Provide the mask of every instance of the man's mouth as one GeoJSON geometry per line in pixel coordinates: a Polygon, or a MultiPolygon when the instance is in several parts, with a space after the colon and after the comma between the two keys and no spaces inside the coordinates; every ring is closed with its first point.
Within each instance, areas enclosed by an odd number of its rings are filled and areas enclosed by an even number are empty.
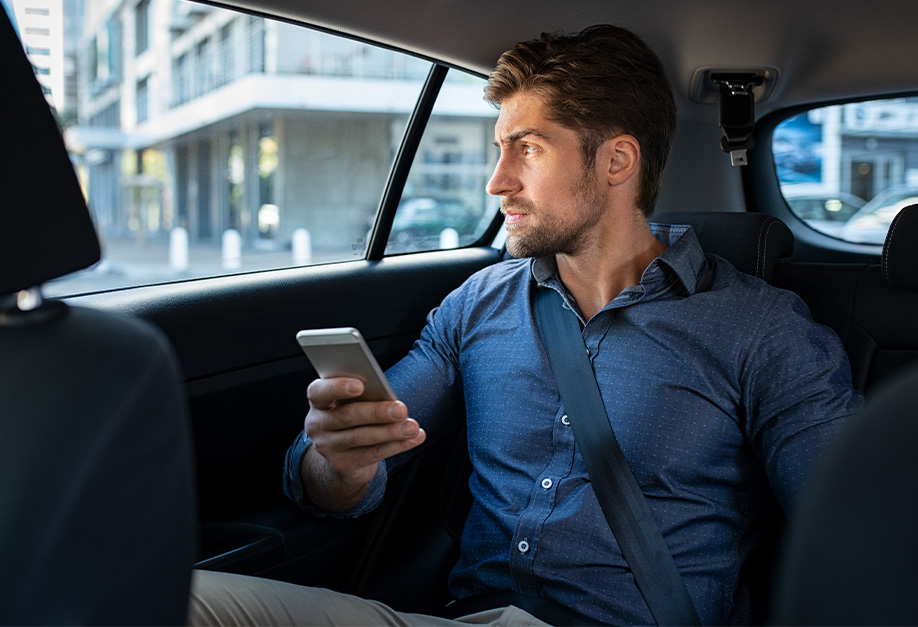
{"type": "Polygon", "coordinates": [[[500,208],[505,217],[505,221],[504,222],[505,226],[511,226],[519,223],[529,216],[528,212],[519,208],[502,204],[500,208]]]}
{"type": "Polygon", "coordinates": [[[527,217],[527,213],[511,210],[509,211],[504,211],[505,219],[505,225],[509,226],[516,224],[520,222],[527,217]]]}

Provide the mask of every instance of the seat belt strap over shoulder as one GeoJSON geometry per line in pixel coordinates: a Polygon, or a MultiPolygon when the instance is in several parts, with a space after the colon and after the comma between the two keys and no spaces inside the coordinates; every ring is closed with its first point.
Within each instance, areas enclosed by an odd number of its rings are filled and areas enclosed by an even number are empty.
{"type": "Polygon", "coordinates": [[[601,508],[633,574],[637,585],[658,625],[700,625],[700,621],[668,547],[618,443],[605,410],[593,369],[586,351],[578,317],[564,308],[562,296],[553,289],[541,287],[536,290],[535,317],[563,403],[601,508]]]}

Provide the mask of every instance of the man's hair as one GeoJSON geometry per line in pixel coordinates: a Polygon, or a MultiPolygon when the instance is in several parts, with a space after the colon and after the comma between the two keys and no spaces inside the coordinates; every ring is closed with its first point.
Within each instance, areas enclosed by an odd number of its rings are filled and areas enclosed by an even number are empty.
{"type": "Polygon", "coordinates": [[[601,143],[621,133],[633,135],[641,146],[640,189],[636,203],[646,217],[652,213],[661,186],[662,176],[672,145],[676,122],[675,101],[663,66],[656,54],[637,36],[626,29],[609,25],[595,25],[575,34],[543,33],[540,38],[518,44],[501,56],[485,87],[485,99],[499,108],[501,101],[522,92],[534,93],[544,99],[550,119],[578,133],[585,164],[594,166],[597,151],[601,143]]]}

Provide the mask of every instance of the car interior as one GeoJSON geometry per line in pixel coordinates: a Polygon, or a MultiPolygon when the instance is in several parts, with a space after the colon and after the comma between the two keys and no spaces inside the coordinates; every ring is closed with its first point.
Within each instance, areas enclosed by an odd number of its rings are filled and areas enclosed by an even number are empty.
{"type": "MultiPolygon", "coordinates": [[[[317,376],[294,339],[300,329],[356,326],[385,370],[409,351],[433,307],[474,272],[505,259],[496,205],[481,221],[474,242],[393,254],[386,247],[421,139],[448,71],[486,77],[503,50],[546,31],[575,31],[596,23],[613,23],[636,31],[660,55],[672,81],[679,112],[677,137],[652,221],[693,226],[706,253],[724,256],[740,270],[803,297],[815,320],[836,330],[849,356],[854,384],[868,398],[862,429],[886,424],[892,435],[860,438],[839,448],[832,469],[859,462],[857,442],[871,448],[874,467],[883,467],[885,447],[913,442],[918,401],[914,385],[894,385],[918,365],[918,205],[900,210],[882,244],[844,240],[814,228],[796,215],[785,200],[773,150],[781,122],[812,109],[882,98],[905,102],[918,93],[918,68],[910,54],[918,5],[890,0],[866,4],[779,1],[769,3],[559,2],[409,1],[397,3],[272,0],[237,0],[200,6],[226,8],[406,53],[432,64],[375,198],[365,249],[356,258],[71,293],[43,299],[41,286],[105,260],[106,242],[93,228],[93,196],[86,201],[58,128],[11,22],[0,9],[5,144],[0,190],[0,373],[2,501],[0,527],[0,624],[183,624],[192,568],[234,572],[329,588],[385,602],[400,611],[437,613],[450,601],[445,580],[458,555],[458,533],[468,508],[464,429],[430,435],[422,453],[390,481],[383,505],[367,517],[345,519],[311,516],[286,499],[280,487],[285,452],[304,425],[307,384],[317,376]],[[737,141],[730,97],[741,97],[751,116],[737,141]],[[740,87],[724,88],[723,75],[741,83],[740,87]]],[[[918,515],[868,500],[847,502],[822,474],[800,524],[776,519],[773,537],[749,569],[756,577],[756,621],[809,624],[918,621],[914,600],[846,582],[830,589],[814,584],[846,566],[818,561],[878,533],[875,518],[918,515]],[[830,536],[822,532],[856,508],[860,523],[830,536]],[[833,612],[841,598],[858,611],[833,612]]],[[[885,571],[887,556],[915,554],[912,540],[873,544],[857,568],[891,572],[902,589],[914,589],[915,576],[903,565],[885,571]]],[[[894,474],[900,498],[916,481],[904,462],[894,474]]]]}

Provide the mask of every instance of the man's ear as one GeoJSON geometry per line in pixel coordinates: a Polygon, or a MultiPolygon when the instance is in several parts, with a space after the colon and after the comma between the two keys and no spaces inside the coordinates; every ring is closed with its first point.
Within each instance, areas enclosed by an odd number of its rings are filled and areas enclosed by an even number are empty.
{"type": "Polygon", "coordinates": [[[605,174],[610,185],[619,185],[626,182],[637,174],[640,168],[640,146],[638,142],[632,135],[622,134],[608,140],[602,145],[598,156],[605,167],[605,174]]]}

